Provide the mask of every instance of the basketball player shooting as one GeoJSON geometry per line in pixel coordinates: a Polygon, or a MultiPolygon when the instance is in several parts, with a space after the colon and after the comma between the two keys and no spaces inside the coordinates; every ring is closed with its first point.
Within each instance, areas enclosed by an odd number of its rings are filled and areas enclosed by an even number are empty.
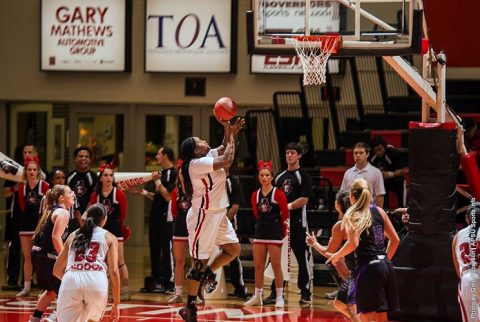
{"type": "Polygon", "coordinates": [[[214,284],[215,276],[213,272],[227,264],[240,255],[240,245],[233,226],[226,216],[229,203],[226,188],[226,170],[230,167],[234,161],[235,147],[234,141],[236,136],[245,124],[245,119],[239,118],[232,124],[220,118],[215,112],[217,120],[224,126],[224,137],[222,145],[215,149],[211,149],[207,142],[197,137],[189,137],[182,142],[180,148],[180,156],[183,161],[182,170],[184,177],[184,186],[186,193],[192,195],[192,205],[187,215],[187,222],[189,247],[192,258],[192,266],[186,276],[188,280],[188,296],[187,305],[178,312],[184,321],[197,321],[196,304],[197,293],[201,297],[206,286],[214,284]],[[222,250],[211,263],[208,267],[208,261],[214,245],[219,245],[222,250]]]}

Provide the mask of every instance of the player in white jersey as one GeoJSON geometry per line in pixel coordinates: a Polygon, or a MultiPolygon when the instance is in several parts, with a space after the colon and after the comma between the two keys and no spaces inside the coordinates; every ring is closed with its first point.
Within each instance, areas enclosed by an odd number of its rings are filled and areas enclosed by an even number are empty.
{"type": "Polygon", "coordinates": [[[235,151],[234,139],[246,122],[239,117],[233,125],[228,122],[216,118],[224,127],[224,135],[223,144],[216,149],[211,149],[207,142],[197,137],[189,137],[182,142],[180,149],[180,156],[183,161],[182,168],[184,179],[185,193],[192,196],[192,205],[187,215],[187,223],[190,252],[192,257],[192,266],[187,274],[188,284],[188,295],[187,306],[181,309],[179,313],[185,321],[196,321],[197,314],[195,305],[197,294],[201,297],[206,284],[213,284],[215,279],[214,271],[229,263],[240,254],[240,245],[233,226],[226,216],[229,203],[226,188],[226,173],[224,169],[230,167],[233,163],[235,151]],[[206,266],[214,245],[220,245],[222,250],[209,266],[206,266]]]}
{"type": "Polygon", "coordinates": [[[119,316],[120,286],[118,263],[118,242],[115,236],[102,228],[107,220],[107,209],[102,205],[98,203],[87,209],[82,218],[86,221],[81,227],[69,236],[54,266],[54,275],[62,280],[57,301],[57,318],[59,322],[71,322],[100,321],[106,308],[108,297],[108,283],[107,270],[112,283],[112,289],[114,301],[111,312],[111,321],[118,321],[119,316]]]}
{"type": "Polygon", "coordinates": [[[480,222],[480,202],[475,202],[467,209],[467,221],[469,225],[465,228],[459,231],[453,239],[452,248],[454,265],[458,276],[460,279],[458,291],[458,299],[462,315],[462,322],[476,322],[480,321],[480,276],[479,272],[480,254],[480,238],[479,234],[480,222]]]}

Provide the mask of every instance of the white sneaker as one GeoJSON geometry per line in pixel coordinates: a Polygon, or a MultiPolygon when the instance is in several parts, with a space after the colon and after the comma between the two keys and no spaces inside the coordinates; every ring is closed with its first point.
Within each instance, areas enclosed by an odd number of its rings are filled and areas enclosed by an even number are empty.
{"type": "Polygon", "coordinates": [[[44,322],[57,322],[56,313],[56,311],[53,312],[41,321],[44,322]]]}
{"type": "Polygon", "coordinates": [[[183,303],[183,299],[182,296],[176,295],[175,295],[169,299],[168,303],[170,304],[183,303]]]}
{"type": "Polygon", "coordinates": [[[283,308],[285,306],[285,302],[283,298],[283,297],[281,298],[277,298],[275,303],[275,307],[278,308],[283,308]]]}
{"type": "Polygon", "coordinates": [[[258,295],[254,294],[250,299],[243,304],[243,306],[262,306],[263,304],[263,303],[261,295],[258,295]]]}
{"type": "Polygon", "coordinates": [[[24,289],[23,289],[18,293],[17,292],[16,297],[26,297],[30,295],[30,290],[24,289]]]}

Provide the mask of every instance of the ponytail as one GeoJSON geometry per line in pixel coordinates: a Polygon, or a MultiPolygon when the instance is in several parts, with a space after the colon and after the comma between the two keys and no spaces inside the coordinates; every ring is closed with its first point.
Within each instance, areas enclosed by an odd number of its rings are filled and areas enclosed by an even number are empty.
{"type": "Polygon", "coordinates": [[[55,207],[58,203],[58,200],[60,196],[64,195],[66,186],[64,185],[55,185],[52,189],[48,190],[43,199],[41,205],[42,215],[37,225],[32,239],[39,235],[45,222],[46,222],[55,209],[55,207]]]}
{"type": "Polygon", "coordinates": [[[193,137],[189,137],[182,142],[180,146],[180,158],[183,160],[181,168],[184,180],[184,190],[187,195],[193,195],[193,188],[189,172],[190,161],[195,158],[195,154],[196,142],[193,137]]]}
{"type": "Polygon", "coordinates": [[[342,229],[347,227],[352,229],[359,234],[360,234],[372,225],[372,216],[370,211],[371,195],[369,188],[368,183],[365,179],[355,179],[351,185],[350,194],[356,201],[347,211],[344,217],[342,224],[342,229]]]}
{"type": "Polygon", "coordinates": [[[74,249],[79,252],[83,254],[88,247],[91,241],[93,234],[94,228],[98,226],[107,214],[106,208],[100,203],[96,203],[87,209],[83,216],[87,216],[83,225],[75,232],[75,236],[72,243],[74,249]]]}

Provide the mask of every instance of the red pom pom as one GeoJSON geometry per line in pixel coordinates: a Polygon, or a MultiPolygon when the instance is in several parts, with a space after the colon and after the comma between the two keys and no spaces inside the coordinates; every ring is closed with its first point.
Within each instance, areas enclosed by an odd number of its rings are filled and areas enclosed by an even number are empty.
{"type": "Polygon", "coordinates": [[[214,114],[219,118],[223,120],[228,121],[230,120],[236,115],[237,111],[237,106],[236,104],[231,98],[227,97],[223,97],[219,99],[218,99],[214,107],[214,114]]]}
{"type": "Polygon", "coordinates": [[[132,232],[130,228],[130,227],[123,225],[120,226],[124,240],[125,241],[129,240],[130,236],[131,237],[132,232]]]}

